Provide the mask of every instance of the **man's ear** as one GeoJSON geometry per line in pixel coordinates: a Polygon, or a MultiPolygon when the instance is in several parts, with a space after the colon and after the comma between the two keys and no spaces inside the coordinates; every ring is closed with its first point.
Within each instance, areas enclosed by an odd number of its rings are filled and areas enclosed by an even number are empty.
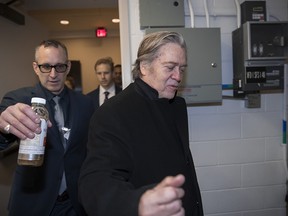
{"type": "Polygon", "coordinates": [[[67,64],[68,65],[67,72],[67,76],[70,72],[71,66],[72,65],[71,61],[68,61],[67,64]]]}
{"type": "Polygon", "coordinates": [[[147,74],[148,70],[148,64],[145,62],[140,62],[140,71],[143,76],[145,76],[147,74]]]}
{"type": "Polygon", "coordinates": [[[39,74],[39,70],[40,70],[37,63],[34,61],[33,63],[32,61],[32,66],[34,71],[36,74],[37,76],[39,74]]]}

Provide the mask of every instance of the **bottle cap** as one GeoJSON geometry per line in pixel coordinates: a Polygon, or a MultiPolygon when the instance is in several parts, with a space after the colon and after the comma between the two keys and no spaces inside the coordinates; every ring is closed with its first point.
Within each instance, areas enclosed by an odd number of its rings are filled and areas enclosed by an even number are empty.
{"type": "Polygon", "coordinates": [[[37,97],[33,97],[31,100],[31,103],[40,103],[45,105],[46,103],[46,99],[37,97]]]}

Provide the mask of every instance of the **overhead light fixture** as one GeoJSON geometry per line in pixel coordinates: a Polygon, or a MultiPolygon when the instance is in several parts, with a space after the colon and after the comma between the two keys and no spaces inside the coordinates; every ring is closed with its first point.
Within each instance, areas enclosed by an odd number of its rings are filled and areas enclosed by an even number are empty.
{"type": "Polygon", "coordinates": [[[68,25],[69,23],[69,21],[67,20],[62,20],[61,19],[60,24],[64,25],[68,25]]]}
{"type": "Polygon", "coordinates": [[[96,37],[101,38],[102,38],[107,36],[107,32],[106,28],[102,27],[98,27],[96,30],[96,37]]]}
{"type": "Polygon", "coordinates": [[[112,19],[112,22],[115,23],[119,23],[120,21],[120,19],[116,18],[112,19]]]}

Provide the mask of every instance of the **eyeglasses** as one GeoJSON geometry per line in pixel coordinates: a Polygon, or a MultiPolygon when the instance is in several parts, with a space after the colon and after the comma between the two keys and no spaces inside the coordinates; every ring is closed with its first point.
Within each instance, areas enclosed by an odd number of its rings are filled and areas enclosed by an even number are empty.
{"type": "Polygon", "coordinates": [[[59,64],[53,65],[45,64],[39,65],[37,64],[39,68],[42,73],[50,73],[53,67],[57,73],[63,73],[67,71],[68,65],[66,64],[59,64]]]}

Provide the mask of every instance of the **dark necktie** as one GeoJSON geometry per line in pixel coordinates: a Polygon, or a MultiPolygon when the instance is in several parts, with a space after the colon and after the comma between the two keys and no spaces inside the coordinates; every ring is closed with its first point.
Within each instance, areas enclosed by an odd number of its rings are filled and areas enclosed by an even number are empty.
{"type": "MultiPolygon", "coordinates": [[[[63,145],[65,151],[66,147],[66,141],[64,137],[64,133],[62,128],[64,127],[64,116],[63,111],[59,103],[60,98],[59,96],[55,96],[53,99],[55,103],[54,110],[54,117],[57,124],[58,129],[61,137],[61,141],[63,145]]],[[[66,182],[65,171],[63,171],[63,174],[59,191],[60,196],[64,191],[65,191],[67,187],[66,182]]]]}
{"type": "Polygon", "coordinates": [[[104,102],[107,100],[110,92],[106,91],[104,92],[105,96],[104,102]]]}
{"type": "Polygon", "coordinates": [[[62,132],[62,127],[64,127],[64,115],[61,107],[59,103],[60,98],[59,96],[55,96],[53,99],[55,103],[54,110],[55,111],[54,116],[56,122],[58,127],[58,131],[59,130],[61,134],[62,132]]]}

